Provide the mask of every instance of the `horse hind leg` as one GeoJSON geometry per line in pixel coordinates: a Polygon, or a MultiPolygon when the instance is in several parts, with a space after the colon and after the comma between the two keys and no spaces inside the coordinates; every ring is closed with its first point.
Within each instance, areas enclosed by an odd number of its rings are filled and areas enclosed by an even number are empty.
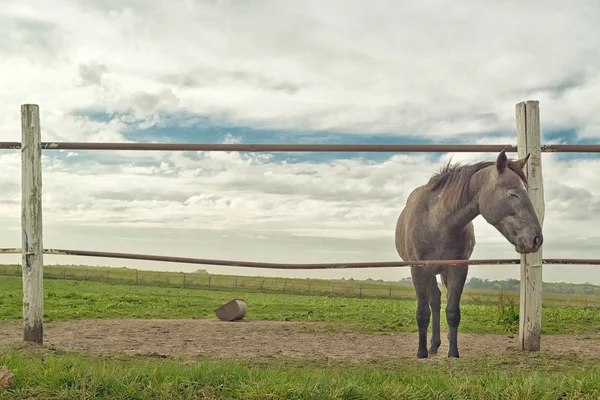
{"type": "Polygon", "coordinates": [[[435,274],[431,279],[430,297],[431,317],[432,329],[432,333],[429,352],[431,354],[436,354],[441,344],[440,331],[440,322],[441,300],[441,292],[438,286],[435,274]]]}

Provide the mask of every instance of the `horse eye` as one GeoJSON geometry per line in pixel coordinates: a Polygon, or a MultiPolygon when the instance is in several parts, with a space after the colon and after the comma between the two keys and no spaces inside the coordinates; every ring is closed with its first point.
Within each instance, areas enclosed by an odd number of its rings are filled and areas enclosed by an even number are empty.
{"type": "Polygon", "coordinates": [[[518,198],[518,195],[517,194],[513,192],[509,192],[509,195],[514,196],[512,197],[518,198]]]}

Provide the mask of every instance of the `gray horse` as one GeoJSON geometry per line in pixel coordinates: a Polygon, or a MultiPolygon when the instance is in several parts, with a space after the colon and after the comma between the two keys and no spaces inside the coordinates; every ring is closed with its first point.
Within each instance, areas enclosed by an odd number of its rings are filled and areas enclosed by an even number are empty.
{"type": "MultiPolygon", "coordinates": [[[[518,253],[524,254],[538,251],[543,241],[542,228],[528,195],[526,178],[522,170],[530,156],[514,161],[508,160],[503,150],[494,162],[482,162],[464,165],[446,165],[424,185],[417,188],[410,194],[397,222],[395,236],[395,244],[398,253],[403,260],[466,260],[470,258],[475,244],[474,230],[472,221],[480,214],[512,244],[518,253]]],[[[446,318],[448,325],[449,350],[448,357],[458,357],[457,332],[461,317],[460,310],[460,301],[468,271],[468,265],[454,266],[411,266],[411,273],[417,300],[416,318],[419,332],[418,358],[427,358],[429,353],[436,354],[440,344],[440,321],[441,293],[437,283],[436,275],[441,274],[443,284],[447,290],[446,318]],[[427,332],[431,316],[432,322],[432,334],[429,352],[427,348],[427,332]]]]}

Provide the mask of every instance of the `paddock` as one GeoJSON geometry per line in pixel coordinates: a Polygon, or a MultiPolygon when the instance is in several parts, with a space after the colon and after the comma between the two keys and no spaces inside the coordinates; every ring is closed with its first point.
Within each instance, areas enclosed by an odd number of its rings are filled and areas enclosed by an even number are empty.
{"type": "MultiPolygon", "coordinates": [[[[42,198],[41,151],[72,149],[88,150],[235,151],[293,152],[300,151],[339,152],[358,151],[385,152],[516,152],[522,157],[531,152],[531,159],[526,172],[530,185],[530,196],[541,223],[544,217],[544,204],[541,153],[546,152],[600,152],[600,145],[541,145],[540,140],[539,108],[537,101],[528,101],[516,104],[517,146],[507,145],[338,145],[206,144],[116,143],[54,143],[42,142],[38,106],[31,103],[21,106],[22,142],[0,142],[0,149],[20,149],[22,156],[22,249],[1,249],[4,254],[18,252],[22,253],[24,298],[22,339],[43,344],[47,333],[46,343],[58,345],[64,342],[57,332],[68,328],[68,323],[53,323],[43,324],[43,254],[90,255],[84,251],[43,249],[42,198]],[[53,330],[58,335],[52,340],[53,330]]],[[[421,265],[450,264],[521,264],[521,299],[520,328],[518,337],[507,338],[508,342],[503,351],[512,345],[522,350],[539,351],[544,348],[540,343],[541,322],[542,250],[536,253],[521,256],[520,260],[478,260],[474,261],[432,260],[425,263],[412,261],[392,261],[388,263],[325,264],[303,265],[247,263],[243,261],[194,259],[183,260],[177,257],[134,255],[139,259],[185,262],[189,263],[289,269],[354,268],[400,267],[415,264],[421,265]]],[[[465,356],[478,354],[478,340],[504,343],[498,338],[476,338],[463,335],[458,339],[465,349],[465,356]],[[471,341],[474,347],[468,347],[471,341]]],[[[403,355],[406,344],[406,355],[414,353],[416,334],[404,336],[387,336],[385,340],[399,339],[402,343],[398,349],[398,355],[403,355]]],[[[179,328],[162,327],[169,335],[178,329],[189,332],[176,324],[195,323],[200,331],[218,326],[207,323],[177,321],[172,323],[179,328]]],[[[571,260],[544,260],[549,263],[580,264],[600,264],[600,260],[571,260]]],[[[377,352],[377,348],[393,348],[397,343],[373,343],[373,348],[362,349],[362,355],[377,352]]],[[[132,255],[96,251],[95,256],[132,259],[132,255]]],[[[107,321],[77,322],[78,330],[86,324],[92,332],[107,321]]],[[[260,332],[261,323],[253,321],[224,329],[242,329],[255,326],[260,332]]],[[[569,348],[567,338],[554,349],[561,352],[569,348]]],[[[119,325],[111,328],[125,336],[126,328],[119,325]]],[[[115,342],[113,347],[122,348],[129,346],[125,338],[123,343],[115,342]]],[[[337,348],[333,343],[320,344],[321,338],[316,340],[316,347],[331,346],[337,348]]],[[[357,349],[350,336],[345,346],[357,349]]],[[[543,338],[548,341],[548,349],[553,349],[552,342],[558,338],[543,338]]],[[[215,332],[205,331],[206,338],[214,339],[215,332]]],[[[156,353],[164,346],[159,342],[154,342],[156,353]]],[[[152,321],[138,322],[132,324],[157,323],[152,321]]],[[[12,326],[5,336],[11,338],[12,326]]],[[[181,341],[175,347],[185,348],[181,341]]],[[[148,343],[152,343],[152,337],[147,337],[148,343]]],[[[339,339],[341,345],[347,339],[339,339]]],[[[111,343],[103,343],[109,349],[111,343]]],[[[90,332],[89,337],[94,339],[94,334],[90,332]]],[[[257,342],[256,349],[262,349],[257,342]]]]}

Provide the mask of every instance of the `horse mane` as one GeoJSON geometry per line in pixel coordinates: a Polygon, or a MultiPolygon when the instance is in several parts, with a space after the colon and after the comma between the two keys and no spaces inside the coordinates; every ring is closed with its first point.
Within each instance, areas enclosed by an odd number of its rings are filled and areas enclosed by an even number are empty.
{"type": "MultiPolygon", "coordinates": [[[[447,164],[442,167],[440,171],[432,176],[428,183],[432,191],[442,191],[439,197],[439,201],[445,211],[453,212],[468,202],[468,189],[471,178],[474,174],[483,169],[496,164],[492,161],[485,161],[472,164],[466,164],[456,163],[452,165],[450,160],[447,164]]],[[[526,187],[529,185],[522,169],[513,160],[508,160],[508,168],[517,174],[526,187]]]]}

